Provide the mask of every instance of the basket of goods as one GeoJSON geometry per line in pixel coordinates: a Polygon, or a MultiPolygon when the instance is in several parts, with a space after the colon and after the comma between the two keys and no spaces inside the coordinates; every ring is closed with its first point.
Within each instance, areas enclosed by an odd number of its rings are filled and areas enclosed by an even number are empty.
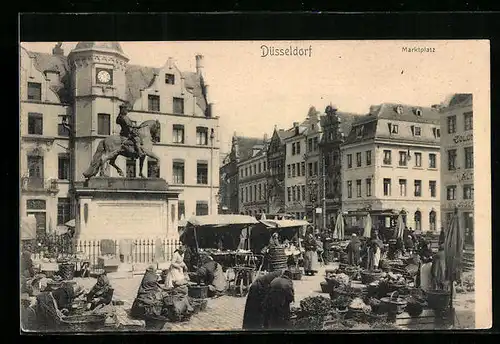
{"type": "Polygon", "coordinates": [[[204,285],[189,285],[188,288],[188,296],[192,298],[201,299],[207,298],[208,292],[208,286],[204,285]]]}
{"type": "Polygon", "coordinates": [[[368,297],[367,301],[365,303],[370,306],[373,313],[379,314],[384,312],[384,306],[383,308],[382,303],[379,299],[372,297],[368,297]]]}
{"type": "Polygon", "coordinates": [[[352,280],[358,279],[360,270],[358,267],[351,266],[347,266],[344,271],[345,274],[352,280]]]}
{"type": "Polygon", "coordinates": [[[366,285],[379,279],[384,275],[383,271],[379,270],[370,270],[372,271],[366,270],[362,270],[361,272],[360,270],[361,278],[361,283],[366,285]]]}
{"type": "Polygon", "coordinates": [[[365,320],[365,315],[371,312],[371,306],[368,305],[364,303],[364,302],[361,298],[357,297],[352,300],[348,307],[348,312],[347,314],[349,318],[357,318],[361,320],[365,320]]]}
{"type": "Polygon", "coordinates": [[[438,311],[446,309],[450,301],[450,292],[446,290],[428,290],[427,292],[426,290],[427,301],[428,307],[436,311],[438,311]]]}
{"type": "Polygon", "coordinates": [[[270,247],[269,246],[268,258],[270,269],[271,271],[282,270],[280,269],[285,269],[287,268],[287,264],[288,258],[286,255],[284,247],[274,246],[270,247]]]}
{"type": "Polygon", "coordinates": [[[291,270],[290,268],[291,276],[292,276],[292,280],[301,280],[302,276],[302,272],[301,272],[300,268],[292,268],[291,270]]]}
{"type": "Polygon", "coordinates": [[[335,308],[335,304],[329,299],[325,297],[321,296],[310,296],[300,301],[300,317],[312,317],[310,316],[319,317],[324,317],[330,314],[334,313],[335,308]]]}
{"type": "Polygon", "coordinates": [[[168,320],[168,318],[162,315],[152,315],[145,318],[145,325],[146,329],[151,330],[162,330],[164,326],[168,320]]]}
{"type": "Polygon", "coordinates": [[[342,315],[346,313],[347,313],[349,305],[350,305],[353,298],[349,297],[349,296],[340,295],[333,300],[332,300],[334,308],[335,308],[336,312],[341,314],[342,315]]]}
{"type": "Polygon", "coordinates": [[[208,304],[208,300],[207,299],[203,299],[189,298],[189,300],[194,310],[194,314],[195,313],[206,310],[208,304]]]}
{"type": "Polygon", "coordinates": [[[353,298],[360,296],[361,292],[361,291],[351,287],[352,286],[346,285],[340,285],[339,287],[333,288],[331,292],[330,293],[330,298],[333,300],[340,296],[344,296],[348,297],[353,298]]]}
{"type": "Polygon", "coordinates": [[[338,273],[340,274],[334,274],[330,275],[328,279],[326,280],[328,284],[330,289],[336,288],[342,285],[349,285],[350,281],[350,280],[349,276],[343,273],[338,273]]]}
{"type": "Polygon", "coordinates": [[[406,312],[412,317],[417,317],[421,315],[426,304],[425,300],[419,298],[414,296],[410,296],[407,300],[406,312]]]}
{"type": "Polygon", "coordinates": [[[324,281],[325,282],[320,282],[321,292],[324,293],[329,293],[329,291],[330,291],[328,282],[324,281]]]}
{"type": "Polygon", "coordinates": [[[407,304],[407,301],[399,296],[399,295],[396,291],[390,294],[390,296],[384,297],[380,300],[389,313],[394,314],[401,314],[404,310],[407,304]]]}
{"type": "Polygon", "coordinates": [[[85,314],[83,315],[78,315],[66,316],[61,319],[61,323],[66,330],[73,332],[85,332],[98,330],[104,326],[107,316],[108,315],[102,314],[85,314]]]}

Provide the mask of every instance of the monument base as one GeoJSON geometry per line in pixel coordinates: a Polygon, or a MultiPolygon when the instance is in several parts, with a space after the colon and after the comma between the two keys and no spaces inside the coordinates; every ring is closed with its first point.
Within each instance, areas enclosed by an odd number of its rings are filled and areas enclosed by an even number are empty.
{"type": "Polygon", "coordinates": [[[77,206],[75,221],[77,239],[82,240],[102,240],[107,239],[117,242],[123,239],[139,239],[152,240],[156,238],[178,238],[177,225],[178,197],[182,190],[169,187],[166,181],[162,179],[122,178],[97,177],[85,182],[75,183],[74,193],[77,206]]]}

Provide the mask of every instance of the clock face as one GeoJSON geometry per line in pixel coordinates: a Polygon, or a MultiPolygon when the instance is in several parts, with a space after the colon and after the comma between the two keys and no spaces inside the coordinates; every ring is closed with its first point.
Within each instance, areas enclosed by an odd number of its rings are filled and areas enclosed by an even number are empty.
{"type": "Polygon", "coordinates": [[[97,73],[97,79],[99,83],[107,84],[111,82],[111,72],[108,70],[98,70],[97,73]]]}

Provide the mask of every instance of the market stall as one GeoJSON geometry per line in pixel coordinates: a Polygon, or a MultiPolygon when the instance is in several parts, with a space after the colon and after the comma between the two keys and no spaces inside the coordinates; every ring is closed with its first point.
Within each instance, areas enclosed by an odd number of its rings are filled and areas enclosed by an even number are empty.
{"type": "Polygon", "coordinates": [[[251,250],[254,252],[261,252],[265,257],[265,261],[264,265],[266,270],[270,271],[286,267],[292,264],[297,268],[303,252],[304,251],[301,245],[301,239],[305,233],[305,228],[310,224],[306,221],[302,220],[286,220],[266,219],[261,221],[251,229],[251,250]],[[271,244],[273,234],[278,234],[278,242],[271,244]]]}
{"type": "Polygon", "coordinates": [[[214,215],[212,216],[196,216],[189,219],[185,228],[180,237],[182,242],[188,246],[193,254],[195,262],[193,265],[198,266],[200,254],[205,253],[210,255],[214,260],[222,265],[223,269],[229,277],[230,288],[238,287],[238,294],[243,295],[253,281],[255,273],[260,271],[263,260],[263,256],[254,253],[251,249],[251,228],[259,222],[254,217],[243,215],[214,215]]]}

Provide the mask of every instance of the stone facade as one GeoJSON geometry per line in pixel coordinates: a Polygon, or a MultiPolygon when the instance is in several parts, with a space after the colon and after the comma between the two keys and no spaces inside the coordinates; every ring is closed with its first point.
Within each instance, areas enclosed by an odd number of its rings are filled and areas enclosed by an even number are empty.
{"type": "Polygon", "coordinates": [[[402,211],[406,213],[405,220],[408,227],[424,231],[437,231],[440,221],[440,160],[439,113],[435,109],[395,104],[384,104],[370,108],[371,113],[356,120],[342,148],[342,211],[354,211],[362,209],[370,209],[375,227],[389,227],[388,216],[378,214],[393,212],[398,213],[402,211]]]}
{"type": "MultiPolygon", "coordinates": [[[[66,56],[59,45],[52,55],[30,52],[21,47],[20,105],[21,143],[21,175],[23,188],[21,194],[21,215],[36,214],[40,233],[65,227],[64,223],[76,216],[76,201],[69,192],[72,184],[83,180],[82,172],[88,167],[99,142],[109,135],[118,134],[120,127],[115,122],[121,104],[130,103],[129,117],[138,124],[146,120],[158,120],[161,126],[160,141],[154,144],[153,151],[160,159],[159,164],[147,160],[144,167],[149,178],[164,178],[168,184],[181,189],[177,212],[178,219],[184,214],[186,218],[198,214],[216,214],[219,183],[219,126],[214,105],[208,101],[208,86],[203,74],[203,55],[196,56],[196,72],[181,72],[171,57],[161,68],[130,65],[128,59],[117,42],[81,42],[66,56]],[[61,125],[63,118],[67,118],[69,124],[74,130],[74,140],[70,140],[68,131],[61,125]],[[98,74],[104,70],[108,77],[99,79],[98,74]]],[[[131,178],[138,176],[138,163],[119,157],[116,164],[131,178]]],[[[109,173],[111,177],[118,177],[117,172],[111,167],[109,173]]]]}
{"type": "Polygon", "coordinates": [[[257,216],[263,213],[268,213],[267,184],[267,180],[269,173],[267,162],[267,143],[265,139],[262,144],[256,145],[252,147],[252,155],[246,159],[239,161],[238,165],[239,185],[238,183],[239,193],[239,213],[253,216],[257,216]]]}
{"type": "Polygon", "coordinates": [[[442,226],[446,228],[455,208],[458,208],[460,227],[466,231],[466,238],[470,240],[474,229],[474,183],[473,126],[473,99],[472,94],[456,94],[448,99],[440,109],[441,114],[441,198],[442,226]]]}

